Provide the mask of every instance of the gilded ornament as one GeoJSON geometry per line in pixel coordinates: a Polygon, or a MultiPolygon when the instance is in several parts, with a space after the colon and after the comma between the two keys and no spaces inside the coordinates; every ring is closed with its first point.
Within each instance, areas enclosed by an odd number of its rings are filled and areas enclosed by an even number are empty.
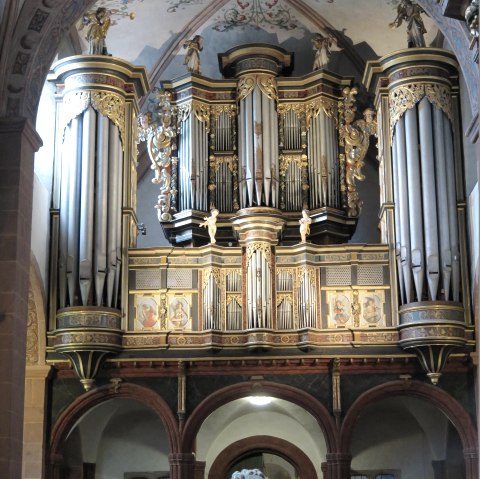
{"type": "Polygon", "coordinates": [[[173,162],[172,152],[176,147],[174,140],[176,136],[176,129],[174,126],[174,108],[170,105],[171,93],[156,89],[154,93],[154,105],[152,110],[140,116],[138,120],[139,128],[139,133],[138,140],[147,142],[147,147],[151,163],[151,168],[155,172],[151,183],[158,184],[160,192],[157,203],[154,207],[157,211],[159,221],[171,221],[171,201],[173,193],[172,188],[172,170],[171,165],[173,162]]]}
{"type": "Polygon", "coordinates": [[[306,168],[308,165],[308,159],[307,155],[303,154],[283,154],[279,156],[280,164],[279,171],[281,176],[285,176],[289,165],[292,161],[297,163],[299,168],[306,168]]]}
{"type": "Polygon", "coordinates": [[[225,113],[232,118],[234,118],[235,117],[237,113],[237,109],[236,105],[230,104],[225,104],[223,105],[213,105],[210,107],[211,111],[211,115],[216,119],[223,113],[225,113]]]}
{"type": "Polygon", "coordinates": [[[364,110],[364,119],[355,120],[356,110],[355,102],[358,91],[356,88],[345,88],[343,91],[344,96],[343,100],[339,102],[339,109],[340,117],[339,126],[340,146],[344,146],[345,154],[340,154],[340,162],[345,161],[345,180],[346,190],[347,212],[349,216],[354,217],[359,216],[363,202],[359,199],[355,182],[357,180],[364,181],[364,176],[362,170],[365,161],[363,161],[368,149],[370,135],[376,135],[377,131],[376,112],[371,109],[364,110]]]}
{"type": "Polygon", "coordinates": [[[389,94],[390,126],[390,136],[393,137],[395,125],[407,110],[411,109],[426,96],[432,104],[443,111],[452,122],[452,106],[450,88],[446,85],[435,83],[411,83],[413,84],[402,85],[391,90],[389,94]]]}
{"type": "Polygon", "coordinates": [[[275,77],[271,76],[273,75],[262,74],[246,75],[240,79],[237,88],[237,100],[240,101],[247,97],[253,90],[257,86],[261,89],[262,93],[263,93],[269,98],[276,101],[278,97],[275,77]]]}
{"type": "Polygon", "coordinates": [[[247,259],[249,265],[252,255],[259,249],[263,254],[269,265],[273,264],[272,263],[271,247],[269,243],[265,242],[258,241],[258,242],[247,243],[247,259]]]}
{"type": "Polygon", "coordinates": [[[126,141],[125,132],[126,128],[125,119],[125,101],[123,97],[117,94],[111,92],[97,91],[74,91],[66,94],[63,101],[64,109],[63,118],[62,122],[65,127],[73,119],[80,115],[90,106],[104,116],[108,118],[118,127],[122,141],[122,148],[125,148],[126,141]]]}
{"type": "Polygon", "coordinates": [[[213,277],[215,283],[218,288],[221,289],[222,287],[221,275],[221,271],[220,268],[213,267],[209,267],[204,271],[203,276],[202,285],[202,289],[205,289],[207,285],[210,278],[213,277]]]}
{"type": "Polygon", "coordinates": [[[27,326],[26,349],[26,358],[27,364],[37,364],[39,359],[38,348],[38,319],[36,305],[32,289],[29,289],[28,296],[28,305],[27,326]]]}

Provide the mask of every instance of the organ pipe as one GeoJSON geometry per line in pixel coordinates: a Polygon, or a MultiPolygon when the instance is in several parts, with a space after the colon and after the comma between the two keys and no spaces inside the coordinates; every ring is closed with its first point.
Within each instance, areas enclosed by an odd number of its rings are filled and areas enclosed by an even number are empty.
{"type": "MultiPolygon", "coordinates": [[[[459,301],[461,289],[459,254],[460,242],[458,221],[456,185],[462,184],[455,179],[456,173],[452,129],[455,115],[453,98],[457,73],[448,53],[440,50],[429,50],[420,76],[410,63],[418,52],[412,51],[400,56],[390,63],[385,74],[392,82],[384,93],[388,98],[389,110],[383,112],[390,120],[390,132],[380,132],[384,137],[390,134],[393,184],[395,246],[398,268],[400,296],[403,305],[415,302],[459,301]],[[443,68],[441,76],[438,68],[443,68]]],[[[382,58],[378,72],[384,68],[382,58]]]]}
{"type": "Polygon", "coordinates": [[[50,294],[50,315],[56,322],[54,349],[69,358],[85,389],[90,389],[103,358],[108,354],[116,354],[121,348],[122,330],[128,299],[120,293],[128,290],[127,285],[122,283],[127,277],[121,266],[126,258],[128,246],[136,244],[136,235],[130,235],[136,228],[135,202],[136,188],[136,148],[133,140],[138,98],[146,92],[148,83],[145,69],[136,67],[118,58],[97,55],[93,58],[81,56],[63,58],[53,66],[49,78],[57,86],[59,122],[57,136],[64,144],[54,150],[60,155],[54,177],[54,189],[58,194],[59,202],[52,214],[58,221],[59,227],[51,232],[59,238],[52,238],[51,272],[52,284],[58,284],[58,289],[50,294]]]}

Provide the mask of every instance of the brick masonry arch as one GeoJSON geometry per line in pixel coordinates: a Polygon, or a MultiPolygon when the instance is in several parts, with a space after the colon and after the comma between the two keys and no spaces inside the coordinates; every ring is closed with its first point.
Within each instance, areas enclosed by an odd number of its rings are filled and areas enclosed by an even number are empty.
{"type": "Polygon", "coordinates": [[[290,463],[295,469],[299,477],[303,479],[317,479],[316,469],[310,459],[301,449],[289,442],[272,436],[253,436],[235,442],[226,447],[217,457],[210,468],[208,479],[226,478],[229,471],[236,461],[241,459],[250,453],[255,451],[272,453],[282,457],[290,463]]]}
{"type": "Polygon", "coordinates": [[[133,384],[121,384],[117,386],[113,385],[106,385],[93,390],[81,396],[71,403],[69,407],[64,411],[54,425],[52,433],[48,456],[50,466],[56,463],[58,458],[62,456],[62,446],[66,438],[71,430],[84,414],[89,411],[92,407],[111,399],[133,399],[147,407],[156,413],[161,420],[165,428],[170,446],[170,454],[179,453],[180,441],[177,422],[171,410],[165,401],[157,394],[151,390],[141,386],[133,384]]]}
{"type": "Polygon", "coordinates": [[[226,387],[212,394],[204,399],[193,411],[185,425],[182,438],[183,451],[193,451],[196,438],[201,426],[206,418],[217,409],[221,406],[236,399],[249,396],[260,391],[262,395],[270,396],[288,401],[301,407],[311,414],[315,419],[319,425],[324,435],[327,449],[327,453],[336,452],[338,443],[338,430],[332,417],[326,407],[315,398],[309,394],[299,389],[286,385],[265,381],[257,381],[253,382],[246,382],[226,387]]]}
{"type": "Polygon", "coordinates": [[[361,394],[348,410],[343,421],[340,433],[340,447],[342,452],[349,451],[355,423],[366,407],[381,400],[398,396],[404,396],[416,398],[426,402],[443,412],[458,432],[463,446],[467,475],[467,479],[473,479],[478,477],[477,463],[478,459],[478,448],[477,433],[471,418],[467,412],[459,402],[449,394],[437,386],[434,386],[416,381],[393,381],[373,388],[361,394]]]}

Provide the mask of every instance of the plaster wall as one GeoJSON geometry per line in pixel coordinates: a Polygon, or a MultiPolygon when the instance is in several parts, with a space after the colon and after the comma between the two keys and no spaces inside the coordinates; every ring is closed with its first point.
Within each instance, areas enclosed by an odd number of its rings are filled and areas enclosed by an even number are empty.
{"type": "Polygon", "coordinates": [[[356,471],[381,470],[401,470],[401,479],[434,479],[433,469],[431,463],[433,458],[425,434],[411,415],[402,411],[383,410],[371,415],[361,416],[356,426],[351,448],[352,454],[352,469],[356,471]]]}
{"type": "Polygon", "coordinates": [[[214,430],[208,423],[208,419],[199,433],[198,442],[197,459],[206,461],[206,476],[213,462],[223,449],[229,445],[242,439],[258,435],[269,435],[283,439],[299,447],[312,461],[316,469],[318,477],[322,477],[321,464],[325,460],[326,452],[325,440],[319,427],[313,428],[317,431],[308,430],[305,426],[298,421],[281,413],[268,411],[259,411],[247,414],[232,420],[222,431],[214,430]]]}

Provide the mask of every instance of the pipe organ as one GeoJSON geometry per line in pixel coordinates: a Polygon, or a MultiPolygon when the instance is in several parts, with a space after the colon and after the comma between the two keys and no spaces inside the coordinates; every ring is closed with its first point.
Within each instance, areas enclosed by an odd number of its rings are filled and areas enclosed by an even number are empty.
{"type": "Polygon", "coordinates": [[[92,379],[103,357],[108,353],[119,352],[121,341],[121,316],[126,304],[127,273],[125,248],[134,246],[136,241],[136,145],[133,141],[138,112],[136,100],[145,93],[148,83],[144,69],[132,66],[126,62],[104,56],[80,56],[58,61],[48,79],[56,84],[58,103],[58,137],[62,139],[58,147],[54,185],[52,218],[51,284],[58,284],[58,289],[50,289],[51,326],[56,327],[55,349],[70,357],[86,389],[92,387],[92,379]],[[101,340],[94,339],[91,328],[97,332],[101,340]]]}
{"type": "Polygon", "coordinates": [[[452,55],[444,51],[428,48],[395,53],[369,65],[366,72],[367,82],[375,92],[378,112],[382,127],[380,140],[384,189],[382,196],[384,203],[384,236],[394,249],[400,305],[401,343],[404,348],[415,350],[432,380],[436,381],[449,353],[456,347],[462,347],[465,342],[464,332],[465,318],[469,317],[470,304],[467,275],[465,264],[461,265],[460,256],[466,252],[465,235],[458,227],[465,224],[465,210],[459,161],[458,129],[459,121],[458,81],[457,66],[452,55]],[[429,323],[436,327],[426,328],[429,323]]]}
{"type": "MultiPolygon", "coordinates": [[[[202,217],[212,208],[220,211],[216,240],[222,245],[236,242],[229,219],[240,209],[255,207],[269,207],[281,210],[287,220],[281,240],[284,244],[298,242],[297,222],[302,210],[309,209],[313,220],[310,241],[323,243],[347,240],[354,230],[361,207],[355,184],[355,179],[362,179],[361,168],[370,136],[375,133],[376,123],[372,116],[369,122],[356,119],[355,89],[351,87],[351,80],[325,71],[318,71],[301,78],[288,78],[293,60],[291,54],[278,47],[266,45],[240,46],[219,55],[220,68],[226,80],[212,80],[195,75],[163,83],[165,90],[159,97],[168,97],[168,105],[176,127],[167,136],[175,147],[169,148],[163,164],[159,165],[155,151],[149,150],[153,169],[161,168],[158,175],[169,179],[163,183],[156,207],[159,211],[159,219],[167,236],[173,244],[203,244],[207,238],[205,231],[198,228],[202,217]]],[[[159,143],[167,127],[160,121],[154,122],[154,128],[142,121],[140,140],[159,143]]],[[[159,119],[158,110],[165,110],[165,101],[158,102],[159,95],[151,99],[148,116],[159,119]]]]}
{"type": "Polygon", "coordinates": [[[74,57],[57,62],[51,76],[58,90],[59,128],[52,214],[51,285],[50,306],[49,361],[70,360],[87,390],[106,354],[117,354],[116,363],[139,361],[154,369],[171,361],[229,360],[232,366],[261,353],[260,362],[292,357],[315,364],[319,355],[352,359],[373,356],[388,362],[397,356],[409,361],[415,352],[433,383],[437,382],[447,358],[454,350],[474,345],[466,264],[465,215],[459,157],[458,93],[456,63],[452,55],[444,50],[410,48],[368,64],[363,82],[375,99],[376,112],[368,108],[360,118],[356,104],[357,89],[350,80],[321,69],[298,79],[287,77],[292,67],[292,55],[277,47],[259,45],[236,48],[218,56],[224,80],[213,80],[194,74],[163,84],[164,90],[154,89],[147,112],[137,120],[136,100],[148,89],[144,70],[107,56],[74,57]],[[137,248],[135,207],[136,181],[136,141],[146,141],[159,197],[153,202],[160,222],[173,247],[137,248]],[[372,135],[377,135],[381,201],[380,218],[382,244],[347,244],[363,207],[355,183],[363,179],[362,169],[372,135]]]}

